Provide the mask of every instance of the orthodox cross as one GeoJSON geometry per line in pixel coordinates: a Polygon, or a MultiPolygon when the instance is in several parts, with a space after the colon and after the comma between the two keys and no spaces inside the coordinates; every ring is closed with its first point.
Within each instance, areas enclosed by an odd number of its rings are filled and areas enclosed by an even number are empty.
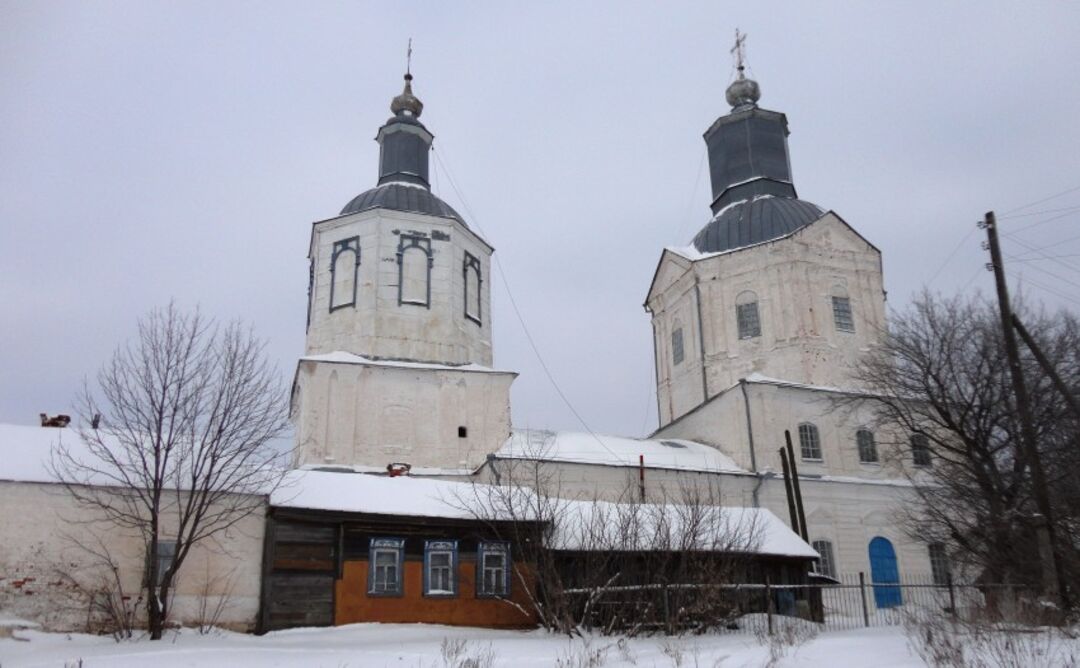
{"type": "Polygon", "coordinates": [[[736,28],[735,35],[735,44],[730,51],[735,57],[737,69],[741,72],[744,68],[745,50],[745,42],[747,35],[740,32],[738,28],[736,28]]]}
{"type": "Polygon", "coordinates": [[[411,36],[408,41],[407,56],[407,74],[411,74],[411,56],[412,52],[411,43],[411,36]]]}

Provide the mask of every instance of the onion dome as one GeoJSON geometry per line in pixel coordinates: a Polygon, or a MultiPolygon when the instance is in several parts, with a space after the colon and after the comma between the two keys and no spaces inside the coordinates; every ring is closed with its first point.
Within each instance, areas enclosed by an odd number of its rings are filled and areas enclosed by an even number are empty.
{"type": "Polygon", "coordinates": [[[421,115],[423,108],[423,103],[413,93],[411,87],[411,82],[413,78],[410,72],[404,75],[405,84],[403,92],[399,95],[393,98],[390,106],[392,113],[397,116],[406,115],[417,117],[421,115]]]}
{"type": "Polygon", "coordinates": [[[738,109],[744,107],[754,107],[760,98],[760,88],[757,82],[752,79],[745,78],[743,65],[738,67],[739,72],[738,78],[727,87],[726,94],[726,100],[733,109],[738,109]]]}

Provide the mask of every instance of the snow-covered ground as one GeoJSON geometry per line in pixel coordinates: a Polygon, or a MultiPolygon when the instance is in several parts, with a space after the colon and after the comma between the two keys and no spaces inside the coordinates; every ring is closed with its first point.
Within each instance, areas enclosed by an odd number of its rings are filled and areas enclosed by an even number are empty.
{"type": "MultiPolygon", "coordinates": [[[[15,630],[15,637],[0,640],[0,667],[13,668],[19,666],[169,668],[184,666],[226,666],[230,668],[301,666],[335,668],[381,667],[430,668],[455,665],[444,660],[443,640],[466,642],[461,658],[486,653],[494,657],[492,666],[520,668],[562,666],[683,666],[688,668],[758,666],[766,664],[770,653],[750,634],[672,638],[637,638],[627,640],[598,636],[586,640],[569,638],[540,631],[503,631],[423,625],[360,624],[326,629],[298,629],[271,633],[261,637],[223,632],[204,637],[191,630],[170,634],[160,642],[141,640],[118,643],[106,637],[72,634],[53,634],[30,630],[15,630]],[[603,662],[590,664],[583,661],[591,653],[601,653],[603,662]]],[[[922,662],[910,652],[901,627],[823,633],[794,649],[776,665],[837,668],[871,665],[875,668],[922,666],[922,662]]]]}

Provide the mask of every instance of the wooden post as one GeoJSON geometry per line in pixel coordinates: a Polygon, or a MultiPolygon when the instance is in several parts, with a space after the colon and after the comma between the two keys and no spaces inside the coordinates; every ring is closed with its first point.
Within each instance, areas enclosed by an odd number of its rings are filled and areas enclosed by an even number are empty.
{"type": "Polygon", "coordinates": [[[797,466],[794,456],[791,435],[789,430],[785,430],[785,437],[793,485],[800,528],[800,535],[806,543],[810,543],[803,502],[802,498],[797,466]]]}
{"type": "Polygon", "coordinates": [[[770,636],[774,634],[773,609],[773,599],[770,578],[767,574],[765,580],[765,588],[767,603],[766,607],[767,617],[767,631],[770,636]]]}
{"type": "Polygon", "coordinates": [[[1012,313],[1011,318],[1012,324],[1036,359],[1044,371],[1051,379],[1058,390],[1063,396],[1075,415],[1080,418],[1080,405],[1068,387],[1061,378],[1052,364],[1016,315],[1012,313]]]}
{"type": "Polygon", "coordinates": [[[951,572],[947,574],[947,582],[951,613],[954,619],[958,617],[957,613],[955,595],[955,588],[951,572]]]}
{"type": "Polygon", "coordinates": [[[864,572],[859,572],[859,579],[861,599],[862,608],[864,620],[864,626],[869,627],[870,626],[869,617],[868,606],[866,594],[866,585],[864,572]]]}
{"type": "Polygon", "coordinates": [[[1024,378],[1013,323],[1002,256],[1000,250],[994,212],[988,212],[985,217],[984,225],[987,231],[989,249],[991,256],[991,268],[994,273],[1003,333],[1017,406],[1021,421],[1021,432],[1023,449],[1032,473],[1033,493],[1039,513],[1045,518],[1051,552],[1050,559],[1044,558],[1044,563],[1052,561],[1054,572],[1050,573],[1043,569],[1043,593],[1059,601],[1065,609],[1069,607],[1069,602],[1060,553],[1058,548],[1052,510],[1049,500],[1047,484],[1040,456],[1030,403],[1030,399],[1024,378]]]}
{"type": "Polygon", "coordinates": [[[790,469],[785,448],[781,447],[779,450],[781,458],[783,474],[791,527],[792,531],[801,536],[796,508],[793,488],[791,478],[790,469]]]}
{"type": "Polygon", "coordinates": [[[640,499],[643,504],[646,499],[645,476],[644,458],[643,454],[639,454],[639,477],[640,499]]]}

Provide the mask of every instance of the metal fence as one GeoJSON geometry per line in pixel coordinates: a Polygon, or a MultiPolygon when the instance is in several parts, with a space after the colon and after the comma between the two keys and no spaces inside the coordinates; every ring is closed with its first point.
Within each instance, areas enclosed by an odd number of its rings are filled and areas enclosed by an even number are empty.
{"type": "Polygon", "coordinates": [[[588,627],[611,630],[639,627],[673,632],[707,628],[714,632],[751,633],[771,632],[779,625],[812,624],[820,630],[838,630],[897,625],[934,619],[946,614],[967,618],[1006,603],[1011,606],[1020,601],[1037,599],[1036,592],[1019,585],[960,582],[936,582],[932,576],[905,576],[894,582],[873,582],[863,573],[840,576],[835,584],[679,584],[609,587],[602,590],[571,590],[564,593],[581,602],[582,622],[588,627]]]}

